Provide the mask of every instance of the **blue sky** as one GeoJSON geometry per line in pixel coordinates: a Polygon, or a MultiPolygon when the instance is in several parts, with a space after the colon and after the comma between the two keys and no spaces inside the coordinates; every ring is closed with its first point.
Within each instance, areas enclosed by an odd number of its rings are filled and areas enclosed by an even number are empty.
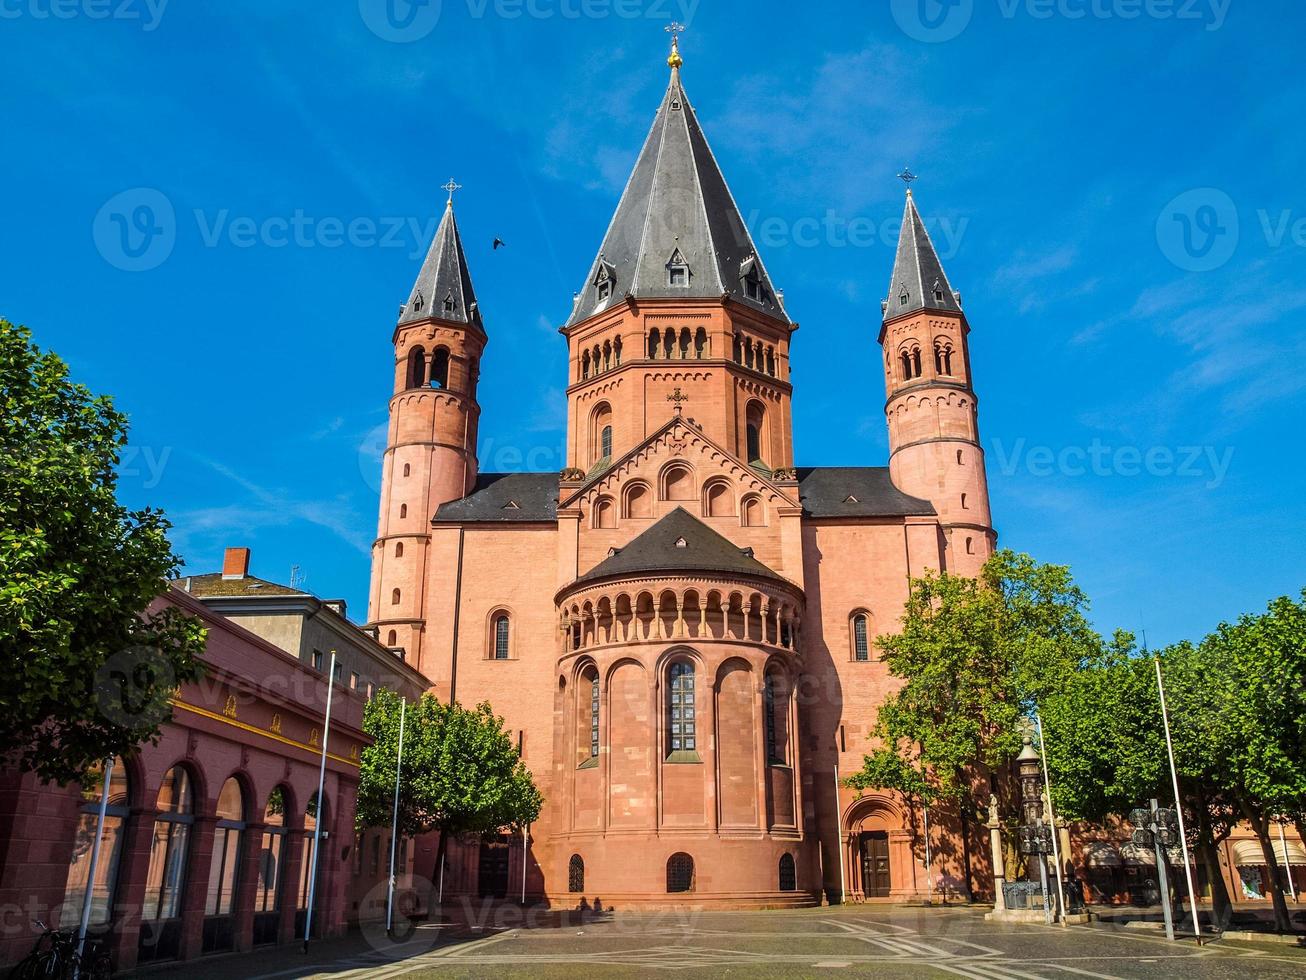
{"type": "Polygon", "coordinates": [[[224,545],[252,546],[255,574],[284,582],[298,564],[313,592],[346,598],[362,619],[377,506],[378,450],[392,378],[390,336],[443,202],[442,182],[457,177],[459,219],[491,341],[483,366],[482,468],[557,468],[561,463],[565,345],[555,332],[584,276],[665,85],[666,22],[685,22],[683,81],[799,331],[793,349],[795,436],[799,465],[882,465],[887,455],[877,329],[902,202],[901,168],[917,171],[916,196],[967,312],[995,518],[1003,544],[1074,568],[1102,629],[1146,627],[1153,644],[1191,636],[1304,585],[1301,556],[1306,474],[1298,441],[1305,386],[1306,233],[1300,56],[1306,8],[1289,0],[991,0],[730,4],[681,0],[363,0],[333,4],[108,0],[2,0],[0,19],[6,152],[0,160],[6,233],[0,241],[0,315],[25,323],[93,389],[113,393],[134,426],[121,486],[129,503],[166,508],[190,571],[216,570],[224,545]]]}

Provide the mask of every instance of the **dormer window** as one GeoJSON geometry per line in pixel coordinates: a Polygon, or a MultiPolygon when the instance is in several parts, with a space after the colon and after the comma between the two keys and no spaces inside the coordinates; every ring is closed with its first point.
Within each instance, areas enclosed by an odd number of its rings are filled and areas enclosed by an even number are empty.
{"type": "Polygon", "coordinates": [[[899,300],[900,306],[907,306],[909,302],[909,294],[904,290],[899,296],[899,300]]]}
{"type": "Polygon", "coordinates": [[[688,287],[690,279],[690,270],[679,249],[675,249],[667,263],[667,285],[674,288],[683,288],[688,287]]]}
{"type": "Polygon", "coordinates": [[[603,280],[598,285],[598,298],[601,300],[607,300],[611,295],[611,284],[610,280],[603,280]]]}
{"type": "Polygon", "coordinates": [[[934,301],[941,304],[944,300],[944,292],[939,281],[937,279],[933,285],[933,291],[934,301]]]}
{"type": "Polygon", "coordinates": [[[594,283],[596,288],[597,298],[600,302],[607,300],[612,296],[615,279],[615,268],[600,256],[599,267],[594,283]]]}
{"type": "Polygon", "coordinates": [[[749,300],[761,301],[761,284],[755,279],[751,279],[744,280],[745,294],[749,300]]]}
{"type": "Polygon", "coordinates": [[[424,298],[420,290],[415,293],[415,294],[412,300],[412,307],[415,312],[420,312],[424,306],[424,298]]]}
{"type": "Polygon", "coordinates": [[[763,302],[763,294],[758,261],[755,254],[750,254],[740,265],[740,277],[743,287],[745,296],[749,299],[758,302],[763,302]]]}
{"type": "Polygon", "coordinates": [[[454,312],[455,304],[451,293],[446,295],[443,301],[443,309],[446,314],[450,314],[454,312]]]}

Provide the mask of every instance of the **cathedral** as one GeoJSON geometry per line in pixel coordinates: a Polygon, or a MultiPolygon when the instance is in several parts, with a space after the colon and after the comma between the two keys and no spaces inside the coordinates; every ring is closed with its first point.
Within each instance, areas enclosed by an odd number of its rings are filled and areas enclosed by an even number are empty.
{"type": "MultiPolygon", "coordinates": [[[[601,244],[560,331],[566,342],[566,466],[559,472],[485,473],[477,467],[479,365],[495,328],[482,317],[450,200],[394,331],[394,382],[369,598],[369,622],[381,640],[429,678],[441,699],[490,703],[512,733],[546,800],[540,820],[526,834],[451,845],[447,868],[431,868],[435,847],[419,847],[416,869],[454,894],[527,895],[560,906],[792,907],[831,900],[901,900],[966,890],[959,815],[916,813],[894,794],[850,791],[838,781],[859,768],[879,703],[895,684],[873,648],[876,634],[896,629],[911,578],[933,568],[973,575],[995,548],[969,355],[969,324],[909,191],[879,329],[890,453],[887,467],[796,466],[792,425],[791,345],[799,328],[758,252],[682,85],[680,56],[673,42],[668,86],[601,244]]],[[[978,870],[987,850],[975,836],[968,843],[978,870]]]]}

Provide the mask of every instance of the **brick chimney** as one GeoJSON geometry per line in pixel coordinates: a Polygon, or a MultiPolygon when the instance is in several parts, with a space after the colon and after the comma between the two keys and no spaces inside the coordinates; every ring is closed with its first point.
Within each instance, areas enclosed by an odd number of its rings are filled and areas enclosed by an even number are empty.
{"type": "Polygon", "coordinates": [[[222,576],[224,580],[242,579],[248,576],[250,557],[250,548],[233,547],[225,549],[222,576]]]}

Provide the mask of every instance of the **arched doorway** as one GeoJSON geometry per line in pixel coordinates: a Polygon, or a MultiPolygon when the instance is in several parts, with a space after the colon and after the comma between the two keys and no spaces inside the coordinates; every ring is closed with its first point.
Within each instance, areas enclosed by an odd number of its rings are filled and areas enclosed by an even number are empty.
{"type": "Polygon", "coordinates": [[[888,899],[910,886],[911,870],[905,863],[910,861],[910,852],[902,847],[904,832],[901,812],[893,801],[884,796],[872,796],[857,800],[848,807],[844,815],[845,838],[844,858],[846,862],[849,896],[861,900],[888,899]]]}

